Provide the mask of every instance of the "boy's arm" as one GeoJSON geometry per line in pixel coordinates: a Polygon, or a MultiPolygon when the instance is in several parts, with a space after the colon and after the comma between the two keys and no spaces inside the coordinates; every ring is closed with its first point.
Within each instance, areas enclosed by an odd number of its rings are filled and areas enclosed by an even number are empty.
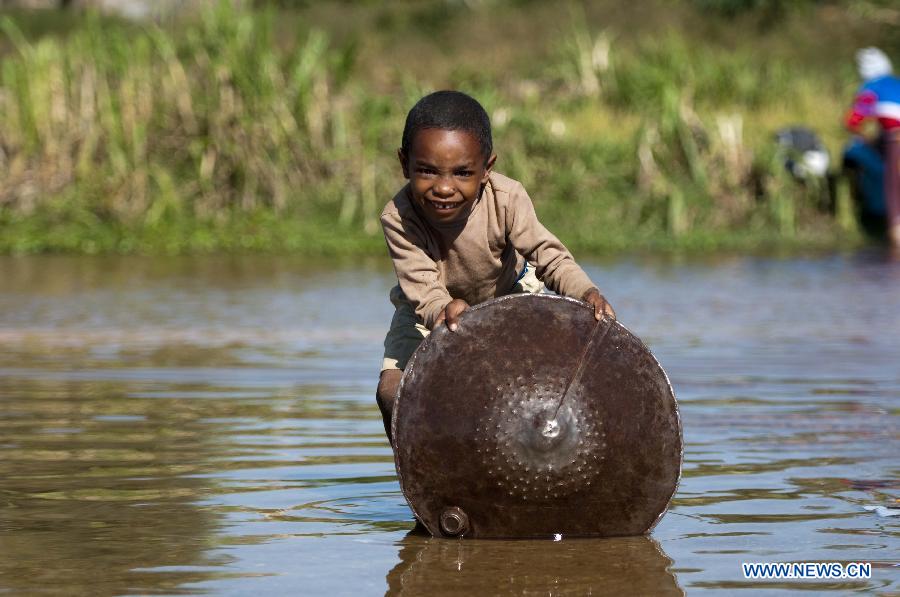
{"type": "Polygon", "coordinates": [[[409,222],[404,223],[398,214],[383,213],[381,219],[385,238],[400,286],[404,294],[414,307],[416,315],[421,318],[426,328],[431,329],[442,319],[445,307],[453,300],[440,278],[437,264],[424,250],[425,243],[422,231],[417,229],[413,223],[409,222]]]}
{"type": "MultiPolygon", "coordinates": [[[[507,226],[510,241],[518,252],[536,267],[536,274],[550,289],[559,294],[590,302],[598,313],[604,310],[601,305],[608,304],[596,286],[578,264],[563,244],[539,222],[531,200],[524,188],[518,184],[510,191],[507,226]]],[[[607,310],[611,315],[611,307],[607,310]]]]}

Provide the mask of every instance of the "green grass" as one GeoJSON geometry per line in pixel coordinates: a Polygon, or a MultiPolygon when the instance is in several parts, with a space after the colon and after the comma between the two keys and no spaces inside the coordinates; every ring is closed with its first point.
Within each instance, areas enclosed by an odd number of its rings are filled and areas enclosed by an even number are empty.
{"type": "Polygon", "coordinates": [[[434,0],[408,3],[313,3],[302,8],[241,11],[224,4],[190,18],[158,25],[128,23],[95,15],[13,12],[2,16],[0,96],[0,252],[112,252],[169,253],[262,251],[341,255],[384,252],[376,216],[403,182],[394,157],[406,111],[420,95],[437,88],[456,87],[479,97],[493,118],[499,170],[524,181],[544,222],[575,250],[594,252],[844,246],[862,241],[844,210],[840,219],[818,208],[813,194],[785,179],[771,144],[778,127],[802,122],[819,130],[835,156],[844,137],[839,120],[855,86],[851,55],[857,46],[880,43],[891,53],[900,50],[879,2],[804,2],[773,17],[770,3],[732,2],[724,11],[708,10],[708,2],[567,5],[511,0],[471,3],[434,0]]]}

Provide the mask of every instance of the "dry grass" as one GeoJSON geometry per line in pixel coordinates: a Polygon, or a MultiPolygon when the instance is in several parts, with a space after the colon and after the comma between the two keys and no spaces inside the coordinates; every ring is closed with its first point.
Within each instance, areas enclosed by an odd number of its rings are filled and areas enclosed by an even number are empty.
{"type": "MultiPolygon", "coordinates": [[[[377,246],[361,239],[378,239],[378,210],[402,182],[393,158],[405,112],[416,98],[435,87],[453,86],[474,93],[492,113],[501,170],[524,181],[548,220],[577,245],[603,250],[611,227],[622,238],[683,238],[693,233],[730,235],[777,229],[784,237],[839,234],[844,229],[817,213],[812,202],[784,180],[771,152],[773,130],[797,122],[817,125],[833,150],[841,140],[839,117],[853,83],[850,69],[813,69],[760,43],[730,39],[727,51],[714,51],[716,41],[697,43],[680,33],[635,23],[633,35],[614,24],[598,26],[596,7],[550,12],[544,4],[505,23],[511,39],[473,47],[453,38],[469,22],[464,18],[431,25],[437,44],[427,44],[428,29],[367,4],[331,25],[332,35],[306,25],[288,35],[283,13],[250,13],[223,5],[188,23],[134,26],[87,18],[66,36],[26,37],[12,18],[1,21],[5,45],[12,48],[0,70],[0,227],[40,235],[43,222],[78,223],[79,232],[61,242],[50,227],[41,242],[0,242],[0,250],[54,249],[153,250],[153,234],[200,234],[173,245],[178,250],[204,250],[224,246],[304,249],[303,240],[280,238],[297,232],[279,220],[306,222],[318,240],[337,228],[353,247],[377,246]],[[356,43],[355,32],[369,18],[388,18],[399,33],[356,43]],[[539,35],[540,23],[546,30],[526,57],[513,51],[516,38],[539,35]],[[250,241],[219,238],[239,229],[250,241]]],[[[681,10],[683,22],[698,26],[698,14],[681,10]]],[[[473,18],[492,8],[461,9],[473,18]]],[[[632,22],[633,14],[618,9],[620,22],[632,22]]]]}

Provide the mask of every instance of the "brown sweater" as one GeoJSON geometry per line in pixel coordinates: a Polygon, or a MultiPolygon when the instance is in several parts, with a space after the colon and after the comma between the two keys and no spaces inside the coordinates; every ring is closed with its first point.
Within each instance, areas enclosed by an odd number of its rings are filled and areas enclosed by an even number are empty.
{"type": "Polygon", "coordinates": [[[521,183],[498,173],[491,173],[487,184],[465,220],[442,225],[428,221],[412,200],[408,184],[386,205],[381,215],[381,223],[402,293],[424,325],[431,329],[441,312],[452,299],[460,298],[473,305],[510,292],[526,259],[536,267],[536,275],[549,288],[559,294],[580,299],[594,285],[562,243],[538,221],[532,202],[521,183]]]}

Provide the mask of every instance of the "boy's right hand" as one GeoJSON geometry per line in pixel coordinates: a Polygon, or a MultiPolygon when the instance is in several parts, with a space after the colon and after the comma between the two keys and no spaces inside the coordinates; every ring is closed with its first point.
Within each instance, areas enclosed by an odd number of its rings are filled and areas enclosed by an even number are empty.
{"type": "Polygon", "coordinates": [[[439,326],[442,322],[446,322],[449,330],[453,332],[457,331],[459,316],[470,306],[467,302],[461,299],[453,299],[443,310],[435,322],[435,327],[439,326]]]}

